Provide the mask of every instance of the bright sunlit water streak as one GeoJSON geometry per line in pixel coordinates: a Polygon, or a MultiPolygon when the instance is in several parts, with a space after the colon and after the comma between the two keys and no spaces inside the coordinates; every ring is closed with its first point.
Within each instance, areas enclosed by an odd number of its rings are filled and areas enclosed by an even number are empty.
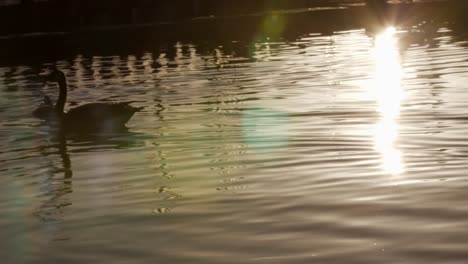
{"type": "Polygon", "coordinates": [[[396,146],[398,140],[399,128],[398,120],[404,93],[403,88],[401,83],[403,70],[401,66],[398,43],[396,36],[396,28],[390,27],[375,37],[375,45],[373,51],[373,57],[375,61],[375,72],[370,89],[374,91],[380,115],[380,119],[375,128],[375,145],[382,157],[382,166],[385,172],[393,174],[403,173],[404,169],[401,152],[396,146]]]}

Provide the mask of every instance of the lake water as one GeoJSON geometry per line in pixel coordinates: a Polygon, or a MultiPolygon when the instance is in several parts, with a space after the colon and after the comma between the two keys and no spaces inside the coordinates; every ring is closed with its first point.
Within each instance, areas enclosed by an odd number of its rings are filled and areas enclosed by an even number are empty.
{"type": "Polygon", "coordinates": [[[200,41],[183,40],[154,45],[153,49],[112,55],[97,52],[81,53],[36,63],[19,62],[0,67],[0,257],[3,263],[351,263],[466,263],[468,259],[468,191],[468,89],[468,44],[465,33],[457,28],[453,20],[427,18],[373,30],[363,26],[335,26],[336,30],[326,33],[313,30],[293,39],[200,41]],[[112,102],[132,101],[132,105],[145,108],[129,121],[128,132],[108,135],[58,137],[46,124],[32,117],[31,113],[41,102],[45,94],[57,98],[57,87],[52,84],[44,87],[37,75],[47,71],[52,64],[65,72],[70,85],[67,109],[86,103],[99,101],[112,102]]]}

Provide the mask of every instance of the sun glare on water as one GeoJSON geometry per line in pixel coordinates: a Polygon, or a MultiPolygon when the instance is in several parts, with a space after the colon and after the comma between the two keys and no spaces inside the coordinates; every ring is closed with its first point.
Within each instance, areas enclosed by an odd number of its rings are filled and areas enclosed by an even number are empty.
{"type": "Polygon", "coordinates": [[[398,120],[400,113],[401,102],[404,96],[404,92],[401,85],[402,73],[398,48],[398,41],[395,36],[396,32],[396,28],[390,27],[375,37],[375,45],[373,51],[375,70],[371,87],[377,103],[377,110],[380,115],[380,121],[375,125],[374,138],[374,143],[382,158],[382,168],[386,173],[397,174],[404,172],[404,165],[402,161],[401,153],[396,146],[399,134],[399,125],[398,120]]]}

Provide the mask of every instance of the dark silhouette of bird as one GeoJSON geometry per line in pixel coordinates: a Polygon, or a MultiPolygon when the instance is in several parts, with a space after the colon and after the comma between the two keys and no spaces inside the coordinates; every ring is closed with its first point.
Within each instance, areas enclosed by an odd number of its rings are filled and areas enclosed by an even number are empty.
{"type": "Polygon", "coordinates": [[[126,129],[126,124],[135,113],[142,109],[131,106],[129,102],[115,103],[91,103],[72,108],[68,112],[64,112],[65,105],[67,98],[67,83],[66,78],[63,72],[59,70],[54,70],[44,78],[46,82],[57,82],[59,87],[59,95],[56,103],[54,106],[49,97],[45,96],[43,104],[33,112],[34,116],[54,125],[67,132],[74,132],[78,133],[87,132],[94,132],[96,133],[122,130],[126,129]]]}

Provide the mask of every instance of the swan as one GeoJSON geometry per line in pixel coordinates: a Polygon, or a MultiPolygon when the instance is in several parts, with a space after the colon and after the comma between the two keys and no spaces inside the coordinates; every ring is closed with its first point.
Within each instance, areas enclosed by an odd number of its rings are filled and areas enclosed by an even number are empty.
{"type": "Polygon", "coordinates": [[[53,124],[57,124],[60,129],[71,132],[96,132],[122,130],[126,128],[126,124],[132,116],[143,108],[137,108],[129,105],[129,102],[115,103],[90,103],[73,108],[64,113],[64,109],[67,98],[67,85],[66,78],[63,72],[59,70],[53,70],[51,73],[45,76],[45,82],[57,82],[59,87],[59,95],[55,107],[52,103],[49,97],[45,96],[42,105],[33,112],[34,116],[53,124]]]}

